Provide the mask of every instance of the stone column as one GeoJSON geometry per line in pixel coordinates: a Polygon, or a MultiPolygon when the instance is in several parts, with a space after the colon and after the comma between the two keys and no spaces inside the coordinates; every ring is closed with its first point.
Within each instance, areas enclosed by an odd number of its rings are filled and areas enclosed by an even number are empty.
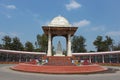
{"type": "Polygon", "coordinates": [[[71,34],[68,34],[68,42],[67,46],[68,44],[67,51],[67,56],[72,56],[71,49],[71,34]]]}
{"type": "Polygon", "coordinates": [[[66,37],[66,57],[68,54],[67,55],[68,52],[68,37],[66,37]]]}
{"type": "Polygon", "coordinates": [[[7,53],[6,60],[7,63],[8,59],[9,54],[7,53]]]}
{"type": "Polygon", "coordinates": [[[91,55],[89,55],[89,61],[91,64],[91,55]]]}
{"type": "Polygon", "coordinates": [[[28,55],[26,53],[25,57],[25,61],[28,62],[27,59],[28,55]]]}
{"type": "Polygon", "coordinates": [[[119,63],[119,54],[117,54],[117,63],[119,63]]]}
{"type": "Polygon", "coordinates": [[[111,63],[111,59],[115,56],[112,54],[110,55],[108,55],[109,61],[109,63],[111,63]]]}
{"type": "Polygon", "coordinates": [[[19,54],[19,62],[21,62],[21,54],[19,54]]]}
{"type": "Polygon", "coordinates": [[[51,52],[51,33],[49,33],[48,36],[48,47],[47,56],[51,56],[52,55],[51,52]]]}
{"type": "Polygon", "coordinates": [[[104,55],[102,55],[102,63],[104,63],[104,55]]]}
{"type": "Polygon", "coordinates": [[[95,57],[95,63],[98,63],[97,56],[96,54],[95,57]]]}

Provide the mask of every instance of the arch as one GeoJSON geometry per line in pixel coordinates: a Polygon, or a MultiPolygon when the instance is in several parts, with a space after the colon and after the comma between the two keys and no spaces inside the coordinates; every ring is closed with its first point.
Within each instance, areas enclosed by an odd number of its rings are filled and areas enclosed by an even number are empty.
{"type": "Polygon", "coordinates": [[[56,54],[57,45],[60,40],[61,44],[63,55],[65,52],[63,51],[67,51],[67,40],[65,36],[54,36],[52,40],[52,45],[54,46],[54,50],[56,54]]]}
{"type": "Polygon", "coordinates": [[[48,47],[47,56],[52,56],[52,43],[53,37],[58,36],[64,36],[66,38],[67,46],[67,56],[72,56],[71,49],[71,38],[74,34],[76,31],[78,27],[54,27],[44,26],[42,27],[45,33],[48,37],[48,47]]]}

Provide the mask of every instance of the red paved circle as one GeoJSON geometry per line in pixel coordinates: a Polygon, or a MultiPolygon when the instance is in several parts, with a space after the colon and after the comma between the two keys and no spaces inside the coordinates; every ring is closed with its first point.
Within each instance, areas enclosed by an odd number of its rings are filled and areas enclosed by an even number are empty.
{"type": "Polygon", "coordinates": [[[107,68],[105,68],[99,65],[95,64],[91,65],[87,65],[75,66],[53,66],[39,65],[28,64],[24,63],[20,63],[20,64],[15,65],[17,66],[10,67],[11,69],[19,71],[29,72],[40,73],[55,74],[86,74],[99,72],[107,70],[107,68]]]}

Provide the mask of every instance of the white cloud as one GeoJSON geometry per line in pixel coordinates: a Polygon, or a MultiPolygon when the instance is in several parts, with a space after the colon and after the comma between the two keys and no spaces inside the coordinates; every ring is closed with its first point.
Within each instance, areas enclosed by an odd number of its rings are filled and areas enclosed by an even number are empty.
{"type": "Polygon", "coordinates": [[[14,37],[19,35],[19,33],[15,32],[11,32],[9,33],[11,37],[12,35],[14,37]]]}
{"type": "Polygon", "coordinates": [[[10,19],[11,18],[13,17],[10,15],[6,15],[6,17],[10,19]]]}
{"type": "Polygon", "coordinates": [[[3,36],[7,34],[3,32],[0,32],[0,36],[3,36]]]}
{"type": "Polygon", "coordinates": [[[120,31],[110,31],[112,32],[107,32],[106,35],[113,36],[120,36],[120,31]]]}
{"type": "Polygon", "coordinates": [[[5,15],[9,20],[12,16],[10,12],[12,9],[13,11],[17,9],[15,5],[12,5],[0,4],[0,9],[1,7],[0,14],[5,15]]]}
{"type": "Polygon", "coordinates": [[[14,5],[4,5],[5,8],[14,10],[15,8],[16,10],[16,6],[14,5]]]}
{"type": "Polygon", "coordinates": [[[0,35],[1,37],[7,35],[14,37],[17,36],[22,35],[24,33],[12,32],[7,32],[9,33],[4,32],[0,32],[0,35]]]}
{"type": "Polygon", "coordinates": [[[0,4],[0,7],[13,10],[17,9],[16,6],[11,4],[12,5],[8,4],[10,5],[2,4],[0,4]]]}
{"type": "Polygon", "coordinates": [[[70,3],[65,5],[67,10],[77,9],[78,8],[79,8],[83,6],[74,0],[71,0],[70,3]]]}
{"type": "Polygon", "coordinates": [[[74,22],[73,25],[74,26],[83,27],[89,25],[91,22],[85,19],[83,20],[78,22],[74,22]]]}
{"type": "Polygon", "coordinates": [[[97,26],[99,27],[94,27],[90,29],[93,31],[105,31],[105,26],[97,26]]]}

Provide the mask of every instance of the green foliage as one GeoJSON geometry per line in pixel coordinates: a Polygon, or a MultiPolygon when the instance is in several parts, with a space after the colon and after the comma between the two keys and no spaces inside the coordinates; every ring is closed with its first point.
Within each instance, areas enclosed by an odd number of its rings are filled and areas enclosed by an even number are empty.
{"type": "Polygon", "coordinates": [[[102,51],[103,45],[102,36],[97,36],[96,40],[92,43],[96,46],[97,50],[98,51],[102,51]]]}
{"type": "Polygon", "coordinates": [[[3,48],[5,49],[9,49],[7,50],[11,49],[11,44],[12,40],[11,37],[10,37],[6,35],[7,36],[4,36],[2,40],[3,42],[3,48]]]}
{"type": "Polygon", "coordinates": [[[21,43],[19,38],[17,37],[11,38],[11,37],[7,35],[2,38],[3,44],[0,44],[0,48],[2,49],[15,50],[20,50],[33,51],[39,52],[42,51],[47,51],[48,39],[46,35],[45,34],[39,35],[38,33],[37,37],[37,41],[35,43],[36,49],[34,49],[34,45],[30,42],[28,40],[25,44],[25,49],[24,47],[22,43],[21,43]]]}
{"type": "Polygon", "coordinates": [[[28,51],[34,51],[34,47],[32,43],[28,41],[25,43],[25,50],[28,51]]]}
{"type": "MultiPolygon", "coordinates": [[[[34,50],[34,46],[31,42],[27,41],[25,44],[25,48],[24,49],[24,45],[21,43],[19,38],[17,37],[11,38],[11,37],[7,35],[2,38],[3,43],[1,45],[0,43],[0,48],[2,49],[6,49],[11,50],[9,49],[15,50],[19,50],[34,51],[38,52],[42,51],[46,52],[48,47],[48,39],[46,35],[44,34],[41,35],[39,34],[36,36],[37,40],[35,43],[36,48],[34,50]]],[[[120,43],[117,45],[113,46],[113,39],[110,38],[112,37],[106,36],[104,41],[102,36],[97,36],[96,40],[92,43],[96,46],[97,51],[110,51],[111,49],[116,50],[120,50],[120,43]]],[[[73,36],[72,41],[72,51],[75,52],[86,52],[87,50],[85,48],[86,44],[85,46],[85,41],[86,41],[84,37],[82,36],[73,36]]],[[[55,53],[52,49],[53,53],[53,54],[55,53]]],[[[66,53],[64,50],[65,54],[66,54],[66,53]]],[[[53,49],[55,48],[51,48],[53,49]]]]}
{"type": "Polygon", "coordinates": [[[120,43],[118,43],[118,44],[113,46],[113,50],[116,50],[114,51],[119,50],[120,50],[120,43]]]}
{"type": "Polygon", "coordinates": [[[16,37],[12,38],[11,37],[6,35],[7,36],[4,36],[2,40],[3,42],[3,44],[1,44],[1,48],[11,50],[24,50],[24,48],[21,42],[20,43],[20,39],[16,37]]]}
{"type": "Polygon", "coordinates": [[[48,41],[48,39],[46,35],[44,34],[40,35],[39,33],[37,36],[37,41],[35,42],[36,48],[42,51],[47,51],[48,41]]]}
{"type": "Polygon", "coordinates": [[[112,37],[106,36],[106,40],[104,42],[106,46],[105,50],[106,49],[108,51],[110,51],[112,49],[113,41],[111,38],[112,37]]]}
{"type": "Polygon", "coordinates": [[[11,49],[13,50],[17,50],[21,51],[24,50],[23,44],[21,43],[19,38],[18,37],[15,37],[14,36],[13,41],[11,45],[11,49]]]}
{"type": "Polygon", "coordinates": [[[3,47],[2,43],[1,45],[0,43],[0,49],[4,48],[3,47]]]}
{"type": "Polygon", "coordinates": [[[85,46],[85,41],[86,41],[84,37],[82,36],[73,36],[72,43],[72,51],[75,52],[86,52],[87,50],[85,48],[86,44],[85,46]]]}
{"type": "Polygon", "coordinates": [[[110,51],[112,49],[113,41],[111,38],[112,37],[106,36],[106,41],[105,39],[104,41],[102,36],[97,36],[96,40],[92,43],[96,46],[98,52],[103,51],[110,51]]]}

